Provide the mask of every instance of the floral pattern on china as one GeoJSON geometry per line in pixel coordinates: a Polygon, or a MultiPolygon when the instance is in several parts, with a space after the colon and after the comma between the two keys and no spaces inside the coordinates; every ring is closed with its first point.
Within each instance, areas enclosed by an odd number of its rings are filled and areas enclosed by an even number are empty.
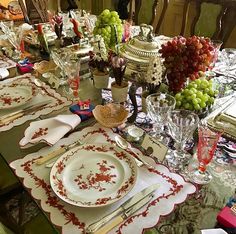
{"type": "Polygon", "coordinates": [[[14,108],[22,105],[29,101],[33,97],[34,91],[32,86],[24,84],[17,84],[13,83],[9,85],[4,85],[0,86],[0,109],[5,109],[14,108]]]}
{"type": "Polygon", "coordinates": [[[69,151],[59,158],[51,170],[50,179],[51,186],[55,193],[63,200],[73,205],[84,207],[97,207],[110,204],[122,198],[131,190],[135,183],[137,176],[137,167],[132,157],[128,153],[117,147],[105,144],[88,144],[80,146],[69,151]]]}

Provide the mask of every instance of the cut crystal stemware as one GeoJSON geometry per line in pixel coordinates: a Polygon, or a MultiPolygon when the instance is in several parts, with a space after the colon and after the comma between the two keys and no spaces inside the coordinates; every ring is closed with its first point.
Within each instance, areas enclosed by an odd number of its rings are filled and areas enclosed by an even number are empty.
{"type": "Polygon", "coordinates": [[[199,123],[199,119],[198,115],[193,112],[186,110],[174,110],[169,113],[168,118],[168,125],[169,131],[172,137],[175,141],[175,146],[176,150],[172,151],[167,157],[167,160],[170,165],[173,165],[173,168],[178,169],[179,169],[185,165],[189,160],[191,156],[191,155],[184,150],[184,145],[192,136],[199,123]]]}
{"type": "Polygon", "coordinates": [[[164,127],[167,121],[168,113],[168,112],[174,109],[176,103],[175,98],[170,95],[163,93],[156,93],[150,95],[146,98],[147,110],[148,114],[153,122],[154,122],[153,127],[153,131],[151,134],[155,137],[161,140],[162,140],[161,132],[162,134],[164,127]]]}

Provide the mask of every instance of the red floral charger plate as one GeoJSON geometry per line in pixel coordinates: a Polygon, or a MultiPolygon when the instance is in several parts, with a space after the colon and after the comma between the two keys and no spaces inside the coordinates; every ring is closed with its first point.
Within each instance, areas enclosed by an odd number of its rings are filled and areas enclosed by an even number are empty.
{"type": "Polygon", "coordinates": [[[133,187],[137,178],[137,166],[133,158],[125,151],[113,145],[101,144],[86,144],[73,149],[72,149],[64,154],[57,160],[52,169],[50,175],[50,182],[52,188],[59,198],[68,203],[76,206],[85,207],[99,207],[113,203],[125,196],[133,187]]]}
{"type": "Polygon", "coordinates": [[[29,101],[30,101],[33,96],[33,87],[29,85],[25,84],[17,84],[13,83],[9,85],[6,85],[8,84],[0,86],[0,109],[5,109],[14,108],[23,105],[29,101]]]}

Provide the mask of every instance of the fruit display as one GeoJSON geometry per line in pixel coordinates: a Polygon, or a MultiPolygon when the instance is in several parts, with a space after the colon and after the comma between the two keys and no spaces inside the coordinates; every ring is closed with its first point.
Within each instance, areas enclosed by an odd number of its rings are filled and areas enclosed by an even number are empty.
{"type": "Polygon", "coordinates": [[[180,90],[184,88],[188,79],[194,80],[199,78],[199,71],[206,71],[213,59],[213,54],[212,52],[214,49],[210,39],[202,37],[194,36],[186,38],[180,36],[175,38],[171,41],[166,42],[168,43],[162,45],[162,47],[159,51],[164,59],[164,66],[166,67],[168,84],[169,86],[169,90],[175,93],[179,92],[180,90]]]}
{"type": "Polygon", "coordinates": [[[114,49],[115,45],[116,45],[121,42],[122,38],[123,30],[122,22],[117,12],[115,11],[110,11],[107,9],[105,9],[98,17],[98,18],[95,25],[94,32],[93,30],[94,35],[98,35],[97,34],[101,35],[104,39],[105,44],[107,48],[109,48],[114,49]]]}
{"type": "Polygon", "coordinates": [[[193,111],[200,112],[199,113],[206,109],[214,103],[215,96],[217,95],[217,91],[213,89],[213,81],[211,80],[208,81],[206,78],[201,78],[190,82],[182,91],[175,94],[176,104],[176,108],[181,109],[185,109],[193,111]]]}

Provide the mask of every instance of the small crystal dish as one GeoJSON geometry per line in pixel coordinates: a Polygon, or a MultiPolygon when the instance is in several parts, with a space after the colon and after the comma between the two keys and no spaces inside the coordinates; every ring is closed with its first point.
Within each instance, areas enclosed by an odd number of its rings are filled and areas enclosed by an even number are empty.
{"type": "Polygon", "coordinates": [[[117,127],[121,125],[127,121],[127,119],[129,112],[123,105],[114,103],[109,103],[105,105],[97,105],[93,111],[93,114],[96,120],[103,126],[109,128],[117,127]]]}
{"type": "Polygon", "coordinates": [[[130,141],[135,142],[139,141],[142,136],[143,136],[144,132],[143,130],[138,127],[134,126],[136,125],[132,125],[128,127],[127,130],[127,137],[129,140],[130,141]]]}

